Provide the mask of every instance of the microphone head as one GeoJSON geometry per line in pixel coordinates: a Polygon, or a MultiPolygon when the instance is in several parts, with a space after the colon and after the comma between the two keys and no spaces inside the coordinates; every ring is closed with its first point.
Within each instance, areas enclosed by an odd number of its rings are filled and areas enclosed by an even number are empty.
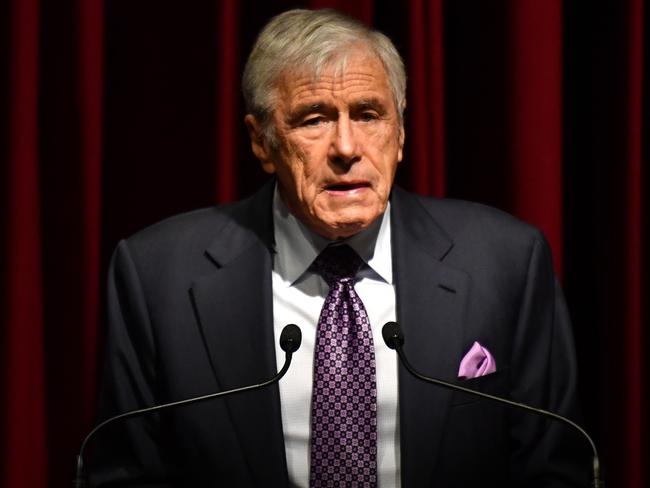
{"type": "Polygon", "coordinates": [[[280,340],[280,345],[283,351],[288,353],[292,353],[298,350],[300,346],[302,336],[300,328],[294,324],[287,324],[283,329],[281,333],[280,340]]]}
{"type": "Polygon", "coordinates": [[[387,322],[382,329],[382,335],[385,342],[387,346],[391,349],[395,349],[402,346],[404,342],[404,337],[402,333],[399,325],[395,322],[387,322]]]}

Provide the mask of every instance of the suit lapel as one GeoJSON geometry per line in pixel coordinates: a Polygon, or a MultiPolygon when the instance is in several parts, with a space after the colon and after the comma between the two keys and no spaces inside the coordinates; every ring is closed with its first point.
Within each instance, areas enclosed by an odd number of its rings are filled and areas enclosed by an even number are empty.
{"type": "MultiPolygon", "coordinates": [[[[271,205],[272,185],[267,185],[262,191],[234,211],[206,252],[215,265],[214,272],[196,281],[191,288],[194,302],[219,388],[225,390],[262,382],[277,373],[272,315],[272,226],[271,205]]],[[[238,394],[224,398],[255,485],[287,485],[287,473],[278,387],[275,385],[255,392],[238,394]]]]}
{"type": "MultiPolygon", "coordinates": [[[[456,378],[458,365],[455,361],[460,355],[464,311],[469,281],[467,274],[444,264],[443,259],[451,250],[454,244],[415,197],[395,188],[391,199],[393,255],[397,300],[397,317],[405,336],[404,350],[412,365],[423,374],[449,380],[456,378]]],[[[451,395],[448,391],[414,378],[400,365],[399,376],[400,423],[402,478],[405,487],[433,485],[435,465],[438,455],[451,395]]]]}

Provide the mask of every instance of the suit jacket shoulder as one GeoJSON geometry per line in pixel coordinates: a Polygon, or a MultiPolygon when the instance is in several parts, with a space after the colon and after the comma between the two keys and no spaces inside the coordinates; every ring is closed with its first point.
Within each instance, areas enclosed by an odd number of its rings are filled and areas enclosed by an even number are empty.
{"type": "Polygon", "coordinates": [[[393,194],[394,216],[393,226],[398,230],[408,235],[422,246],[427,246],[432,255],[447,265],[458,269],[466,273],[475,280],[484,277],[495,279],[502,277],[511,280],[515,277],[523,280],[534,250],[540,255],[543,263],[551,273],[550,278],[553,279],[551,253],[545,238],[539,229],[505,212],[483,204],[459,200],[430,198],[413,194],[396,187],[393,194]],[[486,273],[486,269],[490,267],[491,271],[486,273]]]}
{"type": "Polygon", "coordinates": [[[411,206],[416,205],[421,206],[444,234],[456,244],[467,242],[474,242],[478,245],[512,245],[516,246],[529,243],[533,240],[545,241],[543,234],[535,227],[499,209],[480,203],[447,198],[443,199],[420,196],[395,188],[399,201],[411,206]],[[476,236],[479,236],[490,239],[477,242],[476,236]]]}

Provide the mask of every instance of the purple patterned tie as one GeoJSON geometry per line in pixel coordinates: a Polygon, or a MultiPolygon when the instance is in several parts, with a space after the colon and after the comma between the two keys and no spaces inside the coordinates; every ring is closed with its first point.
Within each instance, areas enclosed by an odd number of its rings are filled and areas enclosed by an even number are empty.
{"type": "Polygon", "coordinates": [[[353,287],[356,274],[363,263],[362,259],[347,245],[327,247],[312,264],[312,269],[321,275],[330,288],[321,312],[316,338],[311,420],[311,460],[310,487],[377,487],[377,401],[375,355],[369,320],[363,304],[353,287]]]}

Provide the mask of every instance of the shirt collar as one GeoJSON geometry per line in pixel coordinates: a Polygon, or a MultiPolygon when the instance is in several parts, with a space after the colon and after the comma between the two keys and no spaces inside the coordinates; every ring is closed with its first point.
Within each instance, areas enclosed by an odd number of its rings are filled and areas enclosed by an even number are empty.
{"type": "MultiPolygon", "coordinates": [[[[275,251],[274,270],[280,275],[287,286],[293,285],[305,272],[320,253],[331,241],[309,230],[290,212],[280,196],[276,185],[273,200],[273,208],[275,251]]],[[[386,210],[382,216],[366,229],[343,241],[352,247],[370,268],[385,282],[392,284],[392,266],[391,243],[390,214],[390,203],[388,203],[386,210]]]]}

